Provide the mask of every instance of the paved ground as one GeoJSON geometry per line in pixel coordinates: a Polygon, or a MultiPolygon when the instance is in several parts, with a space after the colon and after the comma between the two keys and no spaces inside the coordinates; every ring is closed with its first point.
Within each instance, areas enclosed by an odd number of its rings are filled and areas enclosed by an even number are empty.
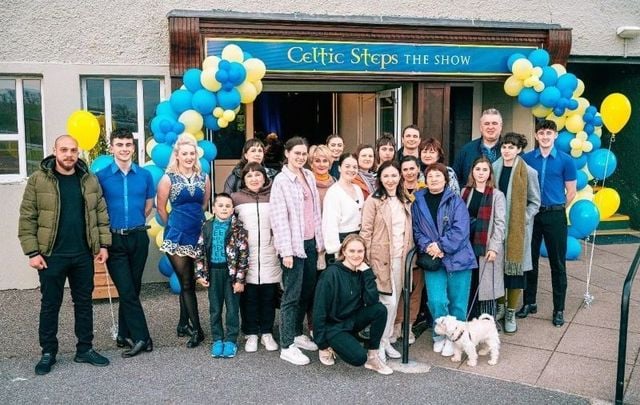
{"type": "MultiPolygon", "coordinates": [[[[39,357],[37,338],[37,321],[39,294],[37,290],[0,292],[0,304],[3,310],[0,325],[0,403],[68,403],[72,402],[115,403],[119,402],[142,403],[241,403],[331,403],[347,401],[354,403],[494,403],[559,403],[576,404],[613,401],[615,390],[620,294],[624,278],[638,244],[596,246],[590,290],[596,299],[590,308],[583,307],[582,298],[586,288],[586,260],[569,263],[569,286],[566,314],[567,324],[561,328],[551,326],[551,285],[547,266],[541,272],[538,315],[519,322],[519,332],[512,336],[503,336],[500,363],[492,368],[482,356],[477,367],[456,364],[432,352],[430,333],[424,333],[411,348],[410,358],[428,366],[428,372],[420,374],[395,373],[386,378],[366,370],[350,367],[340,362],[330,368],[321,365],[313,353],[311,366],[295,367],[278,359],[277,353],[258,352],[250,355],[241,350],[234,360],[213,360],[208,355],[209,343],[190,351],[184,347],[185,339],[176,337],[177,300],[163,284],[144,285],[143,301],[156,347],[154,352],[126,360],[121,358],[110,336],[111,315],[108,301],[95,304],[95,346],[113,361],[110,367],[100,369],[72,362],[74,347],[72,306],[68,293],[61,313],[59,362],[49,376],[36,377],[32,370],[39,357]]],[[[633,291],[628,343],[625,403],[640,403],[640,281],[636,281],[633,291]]],[[[200,290],[199,299],[203,323],[208,323],[206,292],[200,290]]]]}

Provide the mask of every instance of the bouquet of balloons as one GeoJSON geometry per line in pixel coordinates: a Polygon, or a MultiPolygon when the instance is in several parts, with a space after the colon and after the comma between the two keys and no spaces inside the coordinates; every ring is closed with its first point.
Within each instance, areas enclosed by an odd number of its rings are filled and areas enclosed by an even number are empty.
{"type": "Polygon", "coordinates": [[[518,99],[519,104],[530,109],[534,117],[552,120],[557,124],[558,134],[555,145],[560,150],[571,155],[577,170],[577,195],[567,208],[567,212],[570,225],[567,246],[567,259],[574,260],[580,255],[581,246],[578,240],[586,238],[596,230],[600,221],[614,215],[620,204],[620,197],[614,189],[604,187],[604,180],[615,171],[617,164],[616,156],[611,150],[611,145],[607,148],[602,148],[601,138],[603,124],[609,131],[613,139],[626,124],[631,116],[631,106],[627,97],[619,93],[609,94],[601,104],[600,111],[582,96],[585,89],[584,83],[573,74],[566,71],[565,67],[559,64],[550,64],[550,56],[545,49],[535,49],[527,56],[519,53],[513,54],[508,60],[508,68],[512,73],[503,84],[505,93],[518,99]],[[602,181],[602,186],[595,194],[590,182],[602,181]]]}

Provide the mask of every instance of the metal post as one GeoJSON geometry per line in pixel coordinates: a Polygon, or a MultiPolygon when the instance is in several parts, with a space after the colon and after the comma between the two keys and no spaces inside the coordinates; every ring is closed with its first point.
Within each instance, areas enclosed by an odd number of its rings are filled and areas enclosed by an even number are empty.
{"type": "Polygon", "coordinates": [[[408,361],[409,344],[408,340],[410,320],[410,304],[411,282],[412,263],[417,249],[414,246],[408,253],[406,258],[403,291],[404,303],[403,308],[404,318],[402,326],[403,330],[402,353],[402,364],[407,364],[409,360],[408,361]]]}

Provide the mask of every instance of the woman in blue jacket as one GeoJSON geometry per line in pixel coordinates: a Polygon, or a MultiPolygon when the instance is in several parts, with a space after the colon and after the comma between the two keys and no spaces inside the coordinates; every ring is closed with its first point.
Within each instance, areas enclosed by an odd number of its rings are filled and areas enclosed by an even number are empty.
{"type": "MultiPolygon", "coordinates": [[[[416,192],[412,212],[413,230],[416,247],[420,255],[427,255],[437,260],[440,259],[440,264],[433,269],[425,272],[425,284],[427,289],[429,309],[434,320],[445,315],[455,316],[458,320],[465,321],[470,287],[472,269],[478,266],[469,238],[469,215],[464,201],[446,186],[449,181],[447,167],[441,163],[436,163],[427,167],[425,175],[427,188],[416,192]]],[[[453,344],[442,336],[434,335],[433,350],[445,356],[453,356],[453,344]]]]}

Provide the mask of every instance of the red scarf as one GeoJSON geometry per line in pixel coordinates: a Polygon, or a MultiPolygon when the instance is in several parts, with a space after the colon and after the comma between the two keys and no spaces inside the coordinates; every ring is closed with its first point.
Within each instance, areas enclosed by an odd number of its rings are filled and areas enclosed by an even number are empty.
{"type": "MultiPolygon", "coordinates": [[[[479,210],[476,218],[471,220],[474,225],[471,230],[472,234],[472,246],[476,256],[484,256],[486,253],[486,248],[489,235],[489,228],[491,220],[492,209],[493,191],[492,187],[487,186],[484,191],[479,210]]],[[[470,187],[465,187],[462,194],[462,199],[467,203],[470,199],[473,192],[478,192],[470,187]]]]}

